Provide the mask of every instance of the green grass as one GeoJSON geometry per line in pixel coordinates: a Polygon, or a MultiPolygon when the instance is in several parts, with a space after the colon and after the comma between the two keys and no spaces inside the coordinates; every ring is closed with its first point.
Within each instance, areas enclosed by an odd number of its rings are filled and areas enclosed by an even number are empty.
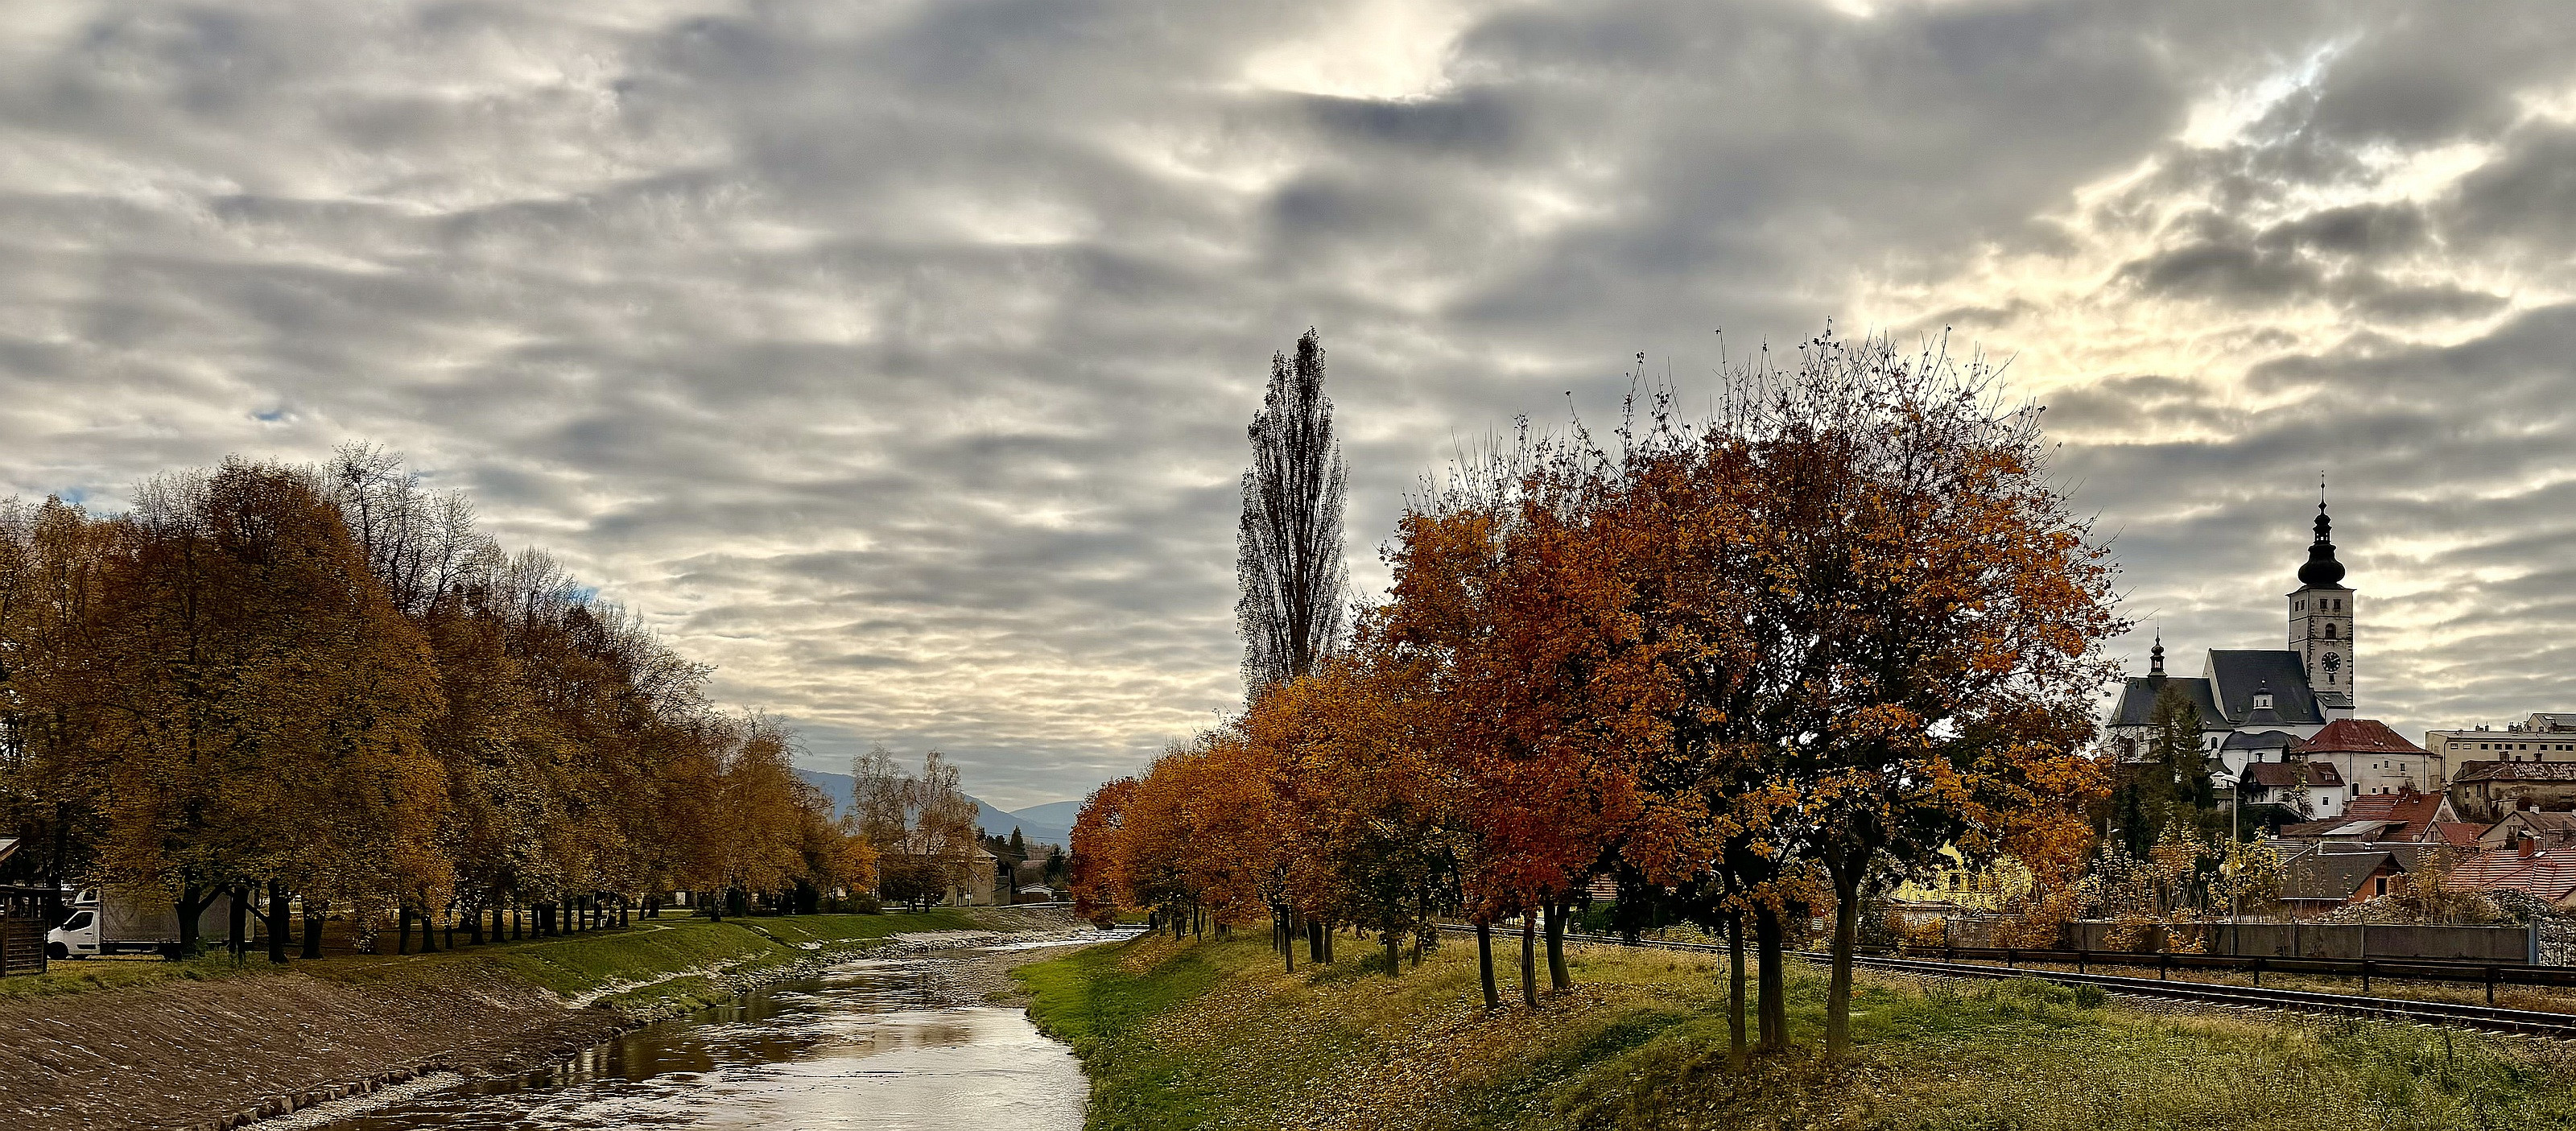
{"type": "Polygon", "coordinates": [[[139,957],[52,962],[45,973],[0,978],[0,1000],[37,997],[139,986],[175,979],[204,981],[254,972],[269,965],[263,955],[238,964],[228,955],[212,955],[179,962],[139,957]]]}
{"type": "Polygon", "coordinates": [[[1075,1047],[1094,1079],[1093,1129],[1258,1127],[1884,1129],[1888,1131],[2085,1131],[2107,1129],[2576,1127],[2576,1058],[2561,1047],[2361,1021],[2290,1019],[2258,1014],[2155,1013],[2104,1000],[2098,992],[2026,980],[1950,985],[1863,977],[1854,1001],[1855,1055],[1836,1063],[1820,1058],[1824,989],[1822,972],[1793,965],[1788,1004],[1794,1050],[1730,1068],[1720,966],[1695,957],[1580,947],[1573,955],[1578,987],[1535,1010],[1482,1008],[1470,946],[1451,947],[1395,980],[1332,968],[1284,974],[1260,941],[1196,944],[1147,939],[1020,968],[1039,1024],[1075,1047]]]}
{"type": "Polygon", "coordinates": [[[792,962],[819,949],[839,952],[902,932],[971,929],[976,924],[960,911],[937,909],[922,914],[831,915],[730,919],[720,922],[682,918],[637,921],[629,927],[407,955],[345,955],[273,965],[259,952],[238,961],[224,954],[182,961],[100,959],[53,963],[47,973],[0,979],[0,999],[119,989],[179,979],[304,976],[355,984],[426,981],[489,970],[572,997],[619,985],[638,986],[602,999],[602,1004],[637,1012],[722,1000],[732,994],[701,971],[749,969],[792,962]]]}

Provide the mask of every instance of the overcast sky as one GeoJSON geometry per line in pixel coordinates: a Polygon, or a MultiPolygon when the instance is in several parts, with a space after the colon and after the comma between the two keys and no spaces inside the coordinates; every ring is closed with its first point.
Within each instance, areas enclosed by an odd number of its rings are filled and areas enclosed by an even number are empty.
{"type": "Polygon", "coordinates": [[[1730,352],[1839,327],[1981,347],[2048,408],[2067,484],[2116,539],[2135,616],[2158,623],[2184,668],[2206,647],[2277,647],[2323,469],[2360,608],[2360,711],[2408,732],[2576,708],[2576,13],[2570,3],[1873,3],[932,0],[927,2],[12,2],[0,52],[0,493],[61,494],[115,511],[140,476],[237,454],[311,460],[353,437],[398,448],[437,485],[468,490],[505,544],[541,544],[719,670],[718,693],[796,721],[820,769],[875,741],[955,755],[972,790],[1005,807],[1076,797],[1237,703],[1232,530],[1245,426],[1272,353],[1319,326],[1352,465],[1351,559],[1365,587],[1406,485],[1511,418],[1611,410],[1640,354],[1689,389],[1730,352]]]}

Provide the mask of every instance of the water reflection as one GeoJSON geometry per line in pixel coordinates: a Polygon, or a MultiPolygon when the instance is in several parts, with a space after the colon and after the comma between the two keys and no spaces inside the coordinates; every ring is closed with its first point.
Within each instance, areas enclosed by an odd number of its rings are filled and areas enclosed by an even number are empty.
{"type": "Polygon", "coordinates": [[[1077,1062],[1063,1046],[1040,1036],[1017,1009],[939,1006],[932,990],[935,960],[854,963],[821,980],[770,987],[729,1005],[637,1031],[591,1049],[565,1065],[519,1077],[477,1081],[332,1125],[332,1131],[385,1131],[416,1128],[524,1129],[773,1127],[835,1129],[1073,1131],[1081,1127],[1087,1087],[1077,1062]]]}

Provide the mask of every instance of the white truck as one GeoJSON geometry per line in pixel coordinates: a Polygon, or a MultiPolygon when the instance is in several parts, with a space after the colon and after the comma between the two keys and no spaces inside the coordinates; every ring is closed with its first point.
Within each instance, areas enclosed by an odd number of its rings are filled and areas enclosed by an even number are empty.
{"type": "MultiPolygon", "coordinates": [[[[169,952],[179,944],[179,920],[173,903],[165,898],[138,899],[95,888],[79,890],[69,902],[70,912],[63,923],[47,933],[47,955],[56,960],[84,958],[103,954],[169,952]]],[[[218,943],[227,937],[231,899],[226,894],[213,901],[199,914],[200,939],[218,943]]]]}

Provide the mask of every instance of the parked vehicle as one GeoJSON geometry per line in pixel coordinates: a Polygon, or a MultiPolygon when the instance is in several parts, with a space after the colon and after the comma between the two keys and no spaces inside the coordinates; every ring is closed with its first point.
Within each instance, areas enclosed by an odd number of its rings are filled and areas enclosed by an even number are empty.
{"type": "MultiPolygon", "coordinates": [[[[172,952],[180,942],[179,919],[171,901],[159,898],[137,899],[93,888],[78,891],[69,902],[70,912],[62,924],[47,933],[47,955],[55,960],[84,958],[102,954],[172,952]]],[[[226,936],[230,910],[230,896],[220,896],[199,915],[200,939],[219,940],[226,936]]]]}

